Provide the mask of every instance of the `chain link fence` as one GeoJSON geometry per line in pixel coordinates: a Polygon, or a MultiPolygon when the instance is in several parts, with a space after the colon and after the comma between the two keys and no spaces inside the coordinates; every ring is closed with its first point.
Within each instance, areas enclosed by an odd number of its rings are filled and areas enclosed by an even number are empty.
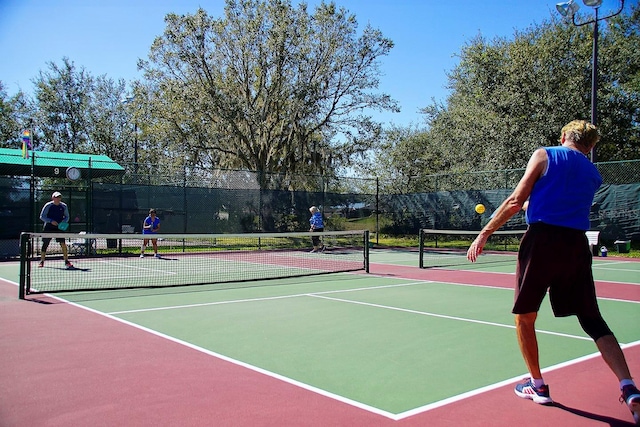
{"type": "MultiPolygon", "coordinates": [[[[390,194],[385,189],[393,187],[391,183],[380,185],[380,211],[387,218],[391,218],[390,224],[380,231],[392,234],[410,234],[421,228],[463,230],[478,230],[488,222],[491,214],[514,189],[524,173],[525,168],[491,171],[437,174],[430,175],[420,178],[425,192],[412,192],[405,194],[390,194]],[[481,215],[475,213],[474,208],[478,203],[486,206],[486,212],[481,215]]],[[[603,238],[611,240],[622,239],[640,239],[640,159],[630,161],[604,162],[595,164],[603,178],[603,184],[596,195],[591,214],[591,229],[601,230],[603,238]]],[[[503,230],[518,230],[526,228],[524,213],[519,213],[513,217],[503,226],[503,230]]]]}
{"type": "MultiPolygon", "coordinates": [[[[0,188],[6,196],[0,200],[0,256],[14,253],[21,231],[41,231],[40,210],[54,191],[61,191],[71,213],[70,232],[90,231],[100,233],[140,232],[142,222],[152,207],[157,210],[163,233],[225,233],[306,231],[309,227],[309,206],[318,206],[324,214],[327,230],[366,229],[376,233],[394,235],[417,235],[420,228],[479,230],[489,219],[490,215],[510,193],[524,173],[524,169],[453,174],[436,174],[425,177],[424,191],[399,194],[386,190],[392,187],[375,178],[335,177],[305,175],[273,174],[242,170],[225,170],[177,166],[122,165],[121,171],[105,173],[106,166],[94,161],[78,166],[82,171],[81,178],[76,180],[67,179],[64,166],[58,170],[39,169],[37,157],[26,175],[9,163],[0,163],[0,188]],[[487,211],[481,215],[474,212],[477,203],[485,204],[487,211]]],[[[596,164],[604,179],[604,184],[597,194],[592,213],[592,228],[601,230],[605,239],[640,239],[640,160],[596,164]]],[[[508,231],[526,228],[523,214],[518,214],[503,227],[508,231]]],[[[47,168],[57,163],[50,153],[47,168]]],[[[58,163],[67,165],[62,155],[58,163]]]]}

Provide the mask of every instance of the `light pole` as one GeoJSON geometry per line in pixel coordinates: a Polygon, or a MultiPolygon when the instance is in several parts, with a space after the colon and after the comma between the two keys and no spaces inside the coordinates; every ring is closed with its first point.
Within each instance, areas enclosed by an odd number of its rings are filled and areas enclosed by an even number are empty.
{"type": "MultiPolygon", "coordinates": [[[[591,123],[597,126],[597,97],[598,81],[597,77],[598,65],[598,37],[599,33],[598,26],[599,21],[608,19],[621,13],[624,7],[624,0],[619,0],[619,7],[617,11],[608,15],[603,17],[599,17],[599,9],[603,0],[582,0],[585,6],[593,8],[596,16],[592,19],[584,22],[576,22],[576,13],[580,6],[573,0],[569,0],[568,2],[558,3],[556,7],[558,11],[563,17],[572,22],[574,26],[580,26],[593,24],[593,41],[592,64],[591,110],[591,123]]],[[[590,155],[592,163],[596,161],[595,146],[591,151],[590,155]]]]}
{"type": "MultiPolygon", "coordinates": [[[[137,119],[134,114],[134,175],[137,182],[138,166],[138,130],[137,119]]],[[[133,102],[135,98],[134,96],[129,96],[121,101],[123,105],[127,105],[133,102]]]]}

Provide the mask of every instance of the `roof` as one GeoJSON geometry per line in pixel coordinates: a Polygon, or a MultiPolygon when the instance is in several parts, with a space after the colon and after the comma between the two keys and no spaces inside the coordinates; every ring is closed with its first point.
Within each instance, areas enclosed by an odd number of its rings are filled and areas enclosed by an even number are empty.
{"type": "Polygon", "coordinates": [[[124,174],[125,169],[106,155],[80,154],[37,151],[30,151],[30,158],[23,158],[21,149],[14,149],[0,148],[0,176],[31,176],[32,165],[34,176],[41,177],[65,177],[67,168],[74,167],[81,171],[81,178],[85,179],[89,177],[93,178],[124,174]]]}

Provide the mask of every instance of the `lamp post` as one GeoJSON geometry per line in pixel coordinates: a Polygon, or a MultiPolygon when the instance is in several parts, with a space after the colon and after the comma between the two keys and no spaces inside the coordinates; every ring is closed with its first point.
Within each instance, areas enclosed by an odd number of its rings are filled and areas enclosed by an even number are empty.
{"type": "MultiPolygon", "coordinates": [[[[597,97],[598,81],[597,77],[598,63],[598,37],[599,33],[598,26],[599,21],[608,19],[621,13],[624,7],[624,0],[619,0],[619,7],[617,11],[608,15],[603,17],[599,17],[599,9],[602,4],[602,0],[582,0],[584,5],[594,9],[595,15],[593,19],[583,22],[576,22],[576,13],[580,6],[573,0],[569,0],[568,2],[558,3],[556,7],[558,11],[563,17],[572,22],[574,26],[581,26],[593,24],[593,41],[592,64],[591,110],[591,123],[597,126],[597,97]]],[[[595,146],[591,151],[590,155],[592,163],[596,161],[595,146]]]]}
{"type": "MultiPolygon", "coordinates": [[[[134,114],[134,175],[137,181],[138,167],[138,130],[137,119],[134,114]]],[[[122,100],[122,104],[127,105],[133,102],[135,98],[133,96],[129,96],[122,100]]]]}

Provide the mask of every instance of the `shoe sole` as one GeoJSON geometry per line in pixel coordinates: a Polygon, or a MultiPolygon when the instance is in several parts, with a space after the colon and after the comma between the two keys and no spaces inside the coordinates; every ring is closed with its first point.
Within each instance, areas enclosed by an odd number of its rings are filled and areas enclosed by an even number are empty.
{"type": "Polygon", "coordinates": [[[632,413],[634,420],[637,425],[640,425],[640,399],[636,398],[631,401],[631,402],[627,404],[628,407],[632,413]]]}
{"type": "Polygon", "coordinates": [[[536,395],[527,394],[514,390],[515,393],[518,397],[526,399],[533,400],[535,403],[544,405],[553,403],[553,400],[549,397],[543,397],[536,395]]]}

